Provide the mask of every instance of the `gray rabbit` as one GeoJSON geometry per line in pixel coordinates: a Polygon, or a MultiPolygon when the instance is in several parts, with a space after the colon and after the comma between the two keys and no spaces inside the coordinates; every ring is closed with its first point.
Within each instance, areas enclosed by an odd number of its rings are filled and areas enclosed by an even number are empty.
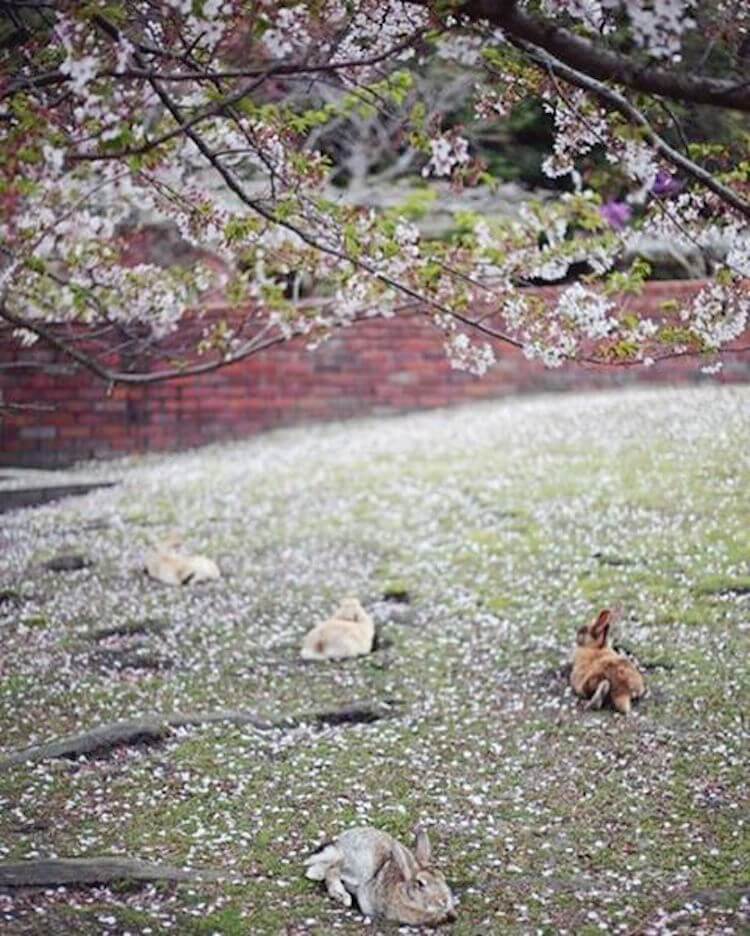
{"type": "Polygon", "coordinates": [[[416,829],[414,854],[388,834],[371,827],[360,827],[345,831],[334,842],[327,844],[306,859],[306,875],[310,880],[325,881],[329,895],[349,908],[352,904],[352,895],[356,898],[361,912],[367,916],[378,916],[407,925],[429,925],[455,919],[454,900],[442,874],[431,867],[431,848],[427,831],[416,829]]]}

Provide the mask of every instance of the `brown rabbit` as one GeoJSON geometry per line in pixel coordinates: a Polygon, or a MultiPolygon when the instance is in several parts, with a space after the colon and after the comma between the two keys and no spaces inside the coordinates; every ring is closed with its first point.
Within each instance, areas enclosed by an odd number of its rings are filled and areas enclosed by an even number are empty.
{"type": "Polygon", "coordinates": [[[632,699],[638,699],[645,694],[645,683],[642,675],[633,663],[607,645],[608,632],[613,619],[612,611],[606,609],[601,611],[593,624],[580,627],[577,633],[577,644],[574,653],[570,682],[575,694],[588,699],[587,708],[601,708],[608,696],[614,708],[626,716],[630,712],[632,699]]]}

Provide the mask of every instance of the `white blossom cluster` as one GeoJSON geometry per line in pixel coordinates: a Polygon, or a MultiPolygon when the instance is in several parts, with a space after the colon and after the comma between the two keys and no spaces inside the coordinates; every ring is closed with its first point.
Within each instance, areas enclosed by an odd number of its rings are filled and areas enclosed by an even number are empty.
{"type": "Polygon", "coordinates": [[[479,119],[488,121],[509,116],[516,102],[511,95],[499,92],[493,89],[480,86],[477,86],[477,94],[474,104],[475,114],[479,119]]]}
{"type": "MultiPolygon", "coordinates": [[[[190,0],[168,0],[169,5],[182,17],[181,24],[184,36],[196,47],[207,50],[213,49],[224,37],[232,5],[230,0],[203,0],[198,6],[190,0]]],[[[161,25],[158,20],[150,19],[149,25],[154,31],[157,41],[160,37],[161,25]]]]}
{"type": "Polygon", "coordinates": [[[694,26],[696,21],[688,14],[696,5],[693,0],[627,0],[625,5],[628,12],[633,35],[636,42],[653,57],[679,60],[683,33],[694,26]]]}
{"type": "Polygon", "coordinates": [[[305,4],[300,3],[294,6],[278,8],[271,21],[272,25],[263,34],[263,44],[272,58],[281,60],[299,50],[300,46],[305,49],[309,41],[311,23],[308,9],[305,4]]]}
{"type": "Polygon", "coordinates": [[[473,101],[474,111],[477,119],[484,121],[495,121],[499,118],[508,117],[516,106],[527,98],[528,93],[523,83],[510,75],[504,82],[502,86],[480,82],[475,83],[475,93],[473,101]]]}
{"type": "MultiPolygon", "coordinates": [[[[390,50],[403,46],[394,56],[401,61],[411,58],[415,52],[408,42],[429,26],[429,15],[426,9],[400,0],[362,0],[350,7],[344,0],[329,0],[324,9],[324,15],[330,22],[339,23],[342,35],[338,36],[332,50],[331,62],[346,62],[362,58],[371,60],[381,57],[390,50]]],[[[379,70],[373,65],[373,72],[358,67],[356,73],[360,80],[372,73],[377,74],[379,70]]]]}
{"type": "Polygon", "coordinates": [[[479,377],[483,376],[496,362],[494,350],[488,342],[478,342],[471,339],[469,335],[462,331],[457,331],[446,339],[444,345],[449,362],[454,369],[465,371],[479,377]]]}
{"type": "Polygon", "coordinates": [[[576,283],[562,291],[556,306],[556,314],[572,323],[576,330],[580,332],[584,337],[596,340],[610,335],[617,326],[617,321],[610,314],[615,307],[614,302],[588,289],[580,283],[576,283]]]}
{"type": "Polygon", "coordinates": [[[730,245],[725,261],[727,267],[740,276],[750,278],[750,231],[744,226],[739,229],[731,227],[723,233],[730,245]]]}
{"type": "Polygon", "coordinates": [[[482,51],[486,43],[485,36],[464,32],[457,32],[447,33],[440,37],[436,47],[437,58],[448,60],[464,67],[476,67],[481,64],[482,56],[482,51]]]}
{"type": "Polygon", "coordinates": [[[681,318],[710,350],[716,350],[741,336],[748,327],[750,312],[750,294],[741,287],[732,288],[715,281],[706,286],[694,299],[689,308],[682,311],[681,318]]]}
{"type": "Polygon", "coordinates": [[[592,32],[606,35],[615,29],[615,16],[621,12],[625,13],[635,42],[652,57],[679,60],[683,34],[696,25],[689,12],[696,7],[694,0],[543,0],[542,9],[549,16],[565,14],[576,20],[592,32]]]}
{"type": "Polygon", "coordinates": [[[467,139],[455,133],[444,133],[430,140],[430,158],[422,171],[422,176],[450,177],[454,172],[456,167],[465,165],[470,161],[469,144],[467,139]]]}
{"type": "Polygon", "coordinates": [[[79,45],[81,37],[85,34],[85,29],[82,24],[76,23],[63,16],[59,16],[55,28],[55,32],[65,51],[66,57],[60,65],[60,71],[71,77],[71,88],[74,94],[80,95],[100,68],[101,63],[95,54],[81,52],[79,45]]]}
{"type": "Polygon", "coordinates": [[[631,140],[616,141],[613,147],[607,151],[607,159],[621,167],[630,178],[639,183],[643,192],[651,188],[658,172],[658,163],[653,149],[643,142],[631,140]]]}
{"type": "Polygon", "coordinates": [[[582,89],[571,89],[565,99],[557,98],[553,102],[548,94],[544,104],[545,110],[553,116],[555,127],[555,137],[552,154],[543,160],[542,169],[547,176],[554,178],[574,173],[575,169],[575,159],[587,153],[595,146],[603,143],[610,137],[605,112],[591,101],[589,96],[582,89]]]}

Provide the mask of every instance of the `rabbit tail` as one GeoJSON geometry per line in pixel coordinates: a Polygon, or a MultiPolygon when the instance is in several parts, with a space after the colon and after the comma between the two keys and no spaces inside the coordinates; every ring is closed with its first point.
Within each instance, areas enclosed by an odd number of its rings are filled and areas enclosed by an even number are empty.
{"type": "Polygon", "coordinates": [[[631,700],[642,696],[645,691],[645,685],[642,677],[638,670],[627,661],[620,661],[611,667],[608,675],[611,686],[610,698],[615,709],[626,716],[631,710],[631,700]]]}
{"type": "Polygon", "coordinates": [[[301,658],[305,660],[324,660],[327,658],[326,651],[326,642],[322,637],[314,640],[306,640],[303,644],[301,652],[301,658]]]}

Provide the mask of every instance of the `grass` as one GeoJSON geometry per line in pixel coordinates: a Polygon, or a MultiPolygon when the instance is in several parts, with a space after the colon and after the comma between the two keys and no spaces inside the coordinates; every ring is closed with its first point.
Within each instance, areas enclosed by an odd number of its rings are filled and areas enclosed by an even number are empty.
{"type": "Polygon", "coordinates": [[[706,388],[532,398],[409,416],[279,432],[238,444],[85,467],[86,476],[119,477],[122,485],[4,517],[7,559],[0,583],[19,599],[0,604],[0,739],[8,751],[115,719],[149,713],[243,707],[270,719],[365,699],[395,698],[396,715],[370,725],[268,732],[223,724],[179,729],[164,744],[116,751],[104,758],[21,766],[0,774],[0,859],[111,853],[228,871],[230,883],[51,890],[0,897],[3,933],[356,933],[363,927],[358,914],[340,909],[301,874],[304,854],[352,824],[371,822],[408,842],[417,820],[430,826],[436,858],[461,900],[452,933],[740,932],[748,914],[748,736],[750,583],[750,390],[706,388]],[[606,604],[623,607],[619,637],[647,667],[650,694],[631,719],[581,710],[561,675],[577,626],[606,604]],[[370,657],[338,664],[302,664],[297,657],[300,638],[342,595],[355,591],[380,621],[385,647],[370,657]],[[140,571],[143,548],[176,527],[192,548],[216,558],[225,576],[203,587],[172,589],[146,580],[140,571]],[[65,573],[44,572],[37,563],[63,552],[82,552],[96,561],[90,568],[65,573]],[[106,668],[119,653],[132,662],[145,653],[171,662],[170,669],[106,668]],[[101,628],[122,628],[122,634],[92,639],[101,628]]]}

